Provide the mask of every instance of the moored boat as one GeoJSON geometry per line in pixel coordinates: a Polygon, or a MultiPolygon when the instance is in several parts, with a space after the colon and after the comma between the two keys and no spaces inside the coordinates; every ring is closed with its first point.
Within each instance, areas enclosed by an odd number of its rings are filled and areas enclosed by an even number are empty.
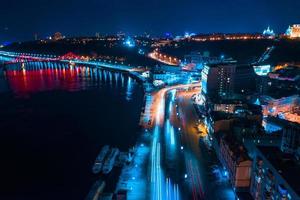
{"type": "Polygon", "coordinates": [[[104,163],[104,160],[109,151],[109,145],[104,145],[106,146],[103,146],[95,161],[94,165],[92,169],[93,173],[96,174],[100,172],[104,163]]]}
{"type": "Polygon", "coordinates": [[[103,169],[102,170],[104,174],[108,174],[112,169],[114,165],[116,158],[117,157],[119,153],[119,149],[117,148],[112,148],[108,156],[107,157],[103,166],[103,169]]]}

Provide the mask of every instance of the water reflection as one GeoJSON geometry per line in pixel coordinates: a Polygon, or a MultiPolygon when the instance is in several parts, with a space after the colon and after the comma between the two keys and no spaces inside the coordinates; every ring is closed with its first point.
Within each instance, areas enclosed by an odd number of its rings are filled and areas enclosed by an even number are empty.
{"type": "Polygon", "coordinates": [[[127,100],[131,100],[132,97],[134,84],[132,78],[130,77],[128,77],[127,86],[126,98],[127,100]]]}
{"type": "Polygon", "coordinates": [[[6,70],[0,72],[8,82],[8,88],[1,88],[0,92],[3,92],[9,89],[13,91],[16,95],[25,97],[31,93],[41,92],[39,91],[60,90],[71,91],[86,90],[92,88],[105,86],[106,87],[118,90],[124,88],[126,91],[124,95],[125,99],[129,101],[132,100],[132,94],[137,84],[135,80],[123,73],[109,71],[99,68],[84,66],[74,66],[62,63],[48,62],[50,63],[42,62],[38,62],[34,63],[26,63],[23,69],[20,64],[6,66],[6,70]]]}
{"type": "MultiPolygon", "coordinates": [[[[72,66],[62,63],[31,63],[25,65],[25,69],[21,69],[21,65],[9,65],[4,68],[0,65],[0,153],[1,160],[0,175],[3,184],[0,183],[0,199],[17,199],[24,195],[28,199],[78,199],[84,199],[95,180],[99,177],[92,174],[91,170],[95,159],[103,145],[107,144],[118,147],[122,152],[135,145],[139,130],[138,124],[143,97],[141,87],[137,87],[137,83],[127,75],[119,72],[111,72],[98,68],[90,68],[86,66],[72,66]],[[129,92],[128,92],[128,88],[135,88],[129,92]]],[[[109,177],[106,188],[114,188],[114,184],[118,177],[118,173],[112,173],[109,177]]]]}

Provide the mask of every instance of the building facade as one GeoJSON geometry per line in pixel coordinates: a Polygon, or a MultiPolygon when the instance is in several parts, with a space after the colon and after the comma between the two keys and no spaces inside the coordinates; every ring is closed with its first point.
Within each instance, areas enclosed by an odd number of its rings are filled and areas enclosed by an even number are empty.
{"type": "Polygon", "coordinates": [[[233,81],[235,72],[236,64],[222,64],[218,65],[206,65],[202,71],[202,93],[211,98],[220,98],[227,99],[233,96],[234,85],[233,81]]]}
{"type": "Polygon", "coordinates": [[[286,153],[294,154],[298,152],[299,149],[300,151],[300,124],[297,123],[287,122],[283,129],[282,140],[281,146],[281,150],[286,153]]]}
{"type": "Polygon", "coordinates": [[[225,134],[220,140],[220,149],[219,158],[223,165],[228,171],[232,187],[239,191],[245,190],[245,191],[250,187],[251,172],[252,160],[250,159],[246,150],[243,146],[237,143],[234,137],[231,137],[225,134]]]}
{"type": "Polygon", "coordinates": [[[293,25],[288,27],[287,32],[286,30],[286,34],[289,38],[293,39],[298,38],[300,38],[300,24],[295,24],[293,25]]]}
{"type": "Polygon", "coordinates": [[[254,151],[254,158],[252,175],[251,179],[251,183],[250,192],[252,196],[255,200],[300,200],[299,191],[299,184],[297,179],[300,175],[299,166],[292,158],[286,157],[284,156],[278,147],[274,147],[258,146],[254,151]]]}
{"type": "Polygon", "coordinates": [[[221,64],[216,64],[206,65],[202,71],[202,94],[212,99],[216,98],[217,99],[234,99],[238,95],[242,95],[251,93],[256,90],[256,83],[255,85],[256,76],[253,67],[249,65],[238,65],[235,63],[225,63],[221,64]]]}

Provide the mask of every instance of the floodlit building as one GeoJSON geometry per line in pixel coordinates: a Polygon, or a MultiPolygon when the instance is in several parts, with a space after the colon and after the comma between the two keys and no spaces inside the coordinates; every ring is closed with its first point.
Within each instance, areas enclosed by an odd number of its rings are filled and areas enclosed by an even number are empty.
{"type": "Polygon", "coordinates": [[[153,67],[149,75],[152,80],[161,85],[169,84],[173,84],[182,82],[188,80],[189,77],[187,73],[183,73],[181,70],[181,68],[177,66],[167,65],[158,65],[154,67],[153,67]]]}
{"type": "Polygon", "coordinates": [[[194,51],[184,56],[184,61],[182,62],[183,66],[183,69],[189,69],[193,68],[197,70],[202,70],[205,64],[210,64],[221,63],[225,59],[221,57],[216,57],[210,56],[210,52],[208,51],[202,52],[204,53],[194,51]]]}
{"type": "Polygon", "coordinates": [[[266,30],[265,28],[264,32],[263,30],[263,35],[269,37],[274,37],[275,35],[275,34],[274,30],[270,29],[269,25],[266,30]]]}
{"type": "Polygon", "coordinates": [[[289,38],[293,39],[296,38],[300,38],[300,24],[295,24],[293,25],[288,27],[287,32],[286,30],[286,34],[289,38]]]}
{"type": "Polygon", "coordinates": [[[56,32],[52,37],[52,40],[57,41],[63,39],[64,37],[60,32],[56,32]]]}
{"type": "Polygon", "coordinates": [[[278,116],[283,119],[293,122],[300,123],[300,96],[298,95],[292,95],[294,96],[285,97],[278,99],[272,99],[267,102],[266,105],[263,105],[263,115],[266,116],[278,116]]]}
{"type": "Polygon", "coordinates": [[[269,72],[270,74],[271,70],[271,65],[256,65],[258,66],[253,66],[255,73],[259,76],[267,76],[269,72]]]}

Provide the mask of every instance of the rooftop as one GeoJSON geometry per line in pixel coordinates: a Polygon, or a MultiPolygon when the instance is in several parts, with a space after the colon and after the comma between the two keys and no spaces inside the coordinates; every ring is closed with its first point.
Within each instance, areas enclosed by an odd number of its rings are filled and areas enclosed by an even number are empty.
{"type": "Polygon", "coordinates": [[[267,118],[268,122],[272,122],[279,125],[281,127],[292,127],[300,129],[300,124],[295,122],[290,121],[276,117],[270,116],[268,117],[267,118]]]}
{"type": "Polygon", "coordinates": [[[229,113],[221,112],[217,111],[214,111],[210,112],[210,117],[211,117],[213,121],[224,120],[233,119],[234,117],[234,115],[229,113]]]}
{"type": "Polygon", "coordinates": [[[237,140],[233,135],[234,134],[229,133],[225,133],[222,138],[225,141],[233,155],[232,155],[237,163],[239,163],[243,161],[251,160],[245,147],[240,143],[237,140]]]}
{"type": "Polygon", "coordinates": [[[278,147],[273,147],[259,146],[257,147],[260,151],[265,157],[273,166],[282,177],[297,194],[300,195],[300,180],[299,182],[300,174],[300,163],[295,160],[291,155],[286,154],[282,153],[278,147]]]}
{"type": "Polygon", "coordinates": [[[274,72],[271,72],[269,75],[270,78],[281,80],[291,81],[295,81],[300,79],[300,67],[298,66],[288,66],[282,69],[279,69],[274,72]]]}

